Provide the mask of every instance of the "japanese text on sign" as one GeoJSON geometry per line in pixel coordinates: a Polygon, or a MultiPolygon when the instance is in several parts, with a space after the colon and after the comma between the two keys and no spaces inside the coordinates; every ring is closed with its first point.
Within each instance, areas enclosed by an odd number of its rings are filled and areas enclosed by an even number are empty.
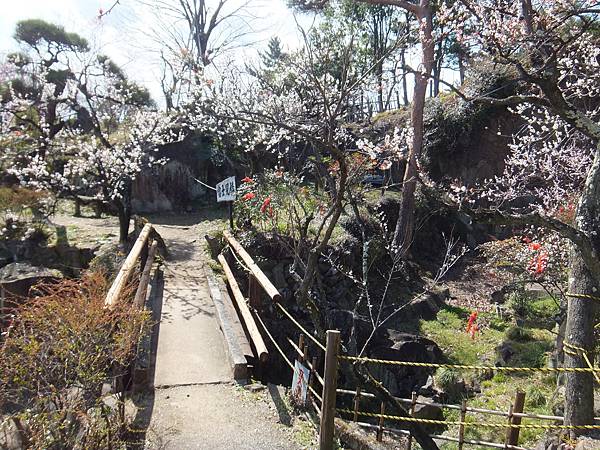
{"type": "Polygon", "coordinates": [[[218,202],[230,201],[234,201],[236,197],[236,188],[235,177],[229,177],[216,185],[217,201],[218,202]]]}

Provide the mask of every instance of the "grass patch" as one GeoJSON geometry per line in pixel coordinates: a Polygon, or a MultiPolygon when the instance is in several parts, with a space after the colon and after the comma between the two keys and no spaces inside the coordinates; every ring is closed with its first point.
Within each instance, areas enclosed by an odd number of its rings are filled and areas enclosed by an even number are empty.
{"type": "MultiPolygon", "coordinates": [[[[491,327],[484,326],[481,331],[473,340],[466,332],[467,319],[470,312],[460,308],[445,308],[439,312],[436,321],[421,321],[421,331],[439,345],[452,363],[469,365],[493,362],[495,357],[495,348],[503,339],[503,332],[491,327]]],[[[481,313],[479,322],[485,324],[489,317],[481,313]]]]}
{"type": "MultiPolygon", "coordinates": [[[[481,330],[473,340],[466,332],[466,325],[470,311],[461,308],[447,307],[440,312],[436,321],[420,321],[420,327],[423,334],[438,343],[451,363],[471,365],[493,365],[497,357],[496,348],[503,343],[509,344],[514,352],[509,362],[510,366],[525,367],[540,367],[546,364],[547,353],[552,349],[554,337],[550,331],[541,328],[515,327],[491,314],[480,313],[478,321],[481,330]]],[[[481,388],[481,394],[467,400],[469,406],[496,410],[507,411],[518,389],[526,392],[526,412],[545,414],[552,414],[551,405],[555,403],[555,388],[556,384],[554,375],[537,372],[529,373],[515,373],[495,372],[491,379],[480,380],[483,374],[469,370],[463,370],[458,373],[469,383],[478,383],[481,388]]],[[[466,426],[465,435],[467,439],[503,442],[506,430],[498,428],[488,428],[477,426],[477,422],[499,422],[503,420],[493,416],[469,413],[466,420],[474,426],[466,426]]],[[[526,446],[531,445],[543,435],[543,430],[522,429],[519,444],[526,446]]],[[[457,374],[437,370],[436,375],[436,384],[440,385],[444,383],[445,378],[454,378],[457,374]]],[[[458,420],[457,411],[445,411],[447,420],[458,420]]],[[[453,436],[458,436],[458,427],[450,427],[445,434],[453,436]]],[[[535,306],[541,308],[548,307],[548,299],[540,299],[535,306]]],[[[451,446],[445,446],[441,448],[456,448],[451,446]]]]}

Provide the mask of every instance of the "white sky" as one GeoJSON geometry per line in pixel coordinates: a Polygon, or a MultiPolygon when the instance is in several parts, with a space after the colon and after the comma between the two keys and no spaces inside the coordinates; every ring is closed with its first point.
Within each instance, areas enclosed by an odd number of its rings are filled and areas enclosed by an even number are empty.
{"type": "MultiPolygon", "coordinates": [[[[0,56],[19,48],[12,37],[17,22],[24,19],[38,18],[64,26],[66,30],[78,33],[124,68],[129,77],[149,88],[156,101],[162,101],[158,79],[159,71],[150,54],[143,49],[152,45],[140,30],[147,30],[152,24],[152,16],[134,0],[122,0],[110,14],[98,20],[98,10],[107,10],[115,0],[0,0],[0,56]]],[[[284,0],[252,0],[253,12],[257,19],[251,24],[257,32],[251,37],[255,48],[264,49],[269,38],[278,35],[286,48],[292,48],[298,45],[299,37],[293,13],[288,9],[284,0]]],[[[312,23],[312,18],[304,16],[299,19],[305,28],[312,23]]],[[[245,0],[231,0],[232,4],[243,4],[245,0]]],[[[251,50],[246,50],[238,57],[246,57],[251,50]]]]}

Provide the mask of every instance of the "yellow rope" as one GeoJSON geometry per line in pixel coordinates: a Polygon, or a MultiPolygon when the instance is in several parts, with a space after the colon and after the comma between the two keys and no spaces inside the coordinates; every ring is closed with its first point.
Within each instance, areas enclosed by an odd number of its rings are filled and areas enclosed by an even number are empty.
{"type": "Polygon", "coordinates": [[[573,350],[585,353],[587,350],[581,347],[576,346],[572,344],[565,340],[564,339],[563,344],[564,346],[573,350]]]}
{"type": "Polygon", "coordinates": [[[563,352],[572,356],[578,357],[582,357],[586,363],[588,367],[592,370],[593,375],[596,380],[596,382],[600,384],[600,377],[597,373],[599,369],[594,368],[592,363],[589,358],[588,353],[584,348],[574,345],[565,340],[563,342],[563,346],[570,349],[575,350],[576,351],[567,350],[563,347],[563,352]]]}
{"type": "Polygon", "coordinates": [[[281,310],[299,329],[310,339],[321,349],[326,352],[326,349],[324,345],[319,341],[299,323],[280,303],[275,303],[281,310]]]}
{"type": "Polygon", "coordinates": [[[600,301],[600,297],[586,294],[579,294],[571,293],[567,293],[566,296],[568,297],[582,299],[587,299],[600,301]]]}
{"type": "Polygon", "coordinates": [[[343,360],[363,362],[373,363],[387,365],[394,365],[412,367],[443,368],[454,369],[485,370],[489,370],[509,372],[594,372],[598,369],[588,367],[584,368],[583,367],[571,368],[566,367],[564,368],[544,367],[540,368],[522,367],[483,366],[451,364],[443,364],[416,362],[386,360],[342,355],[338,357],[343,360]]]}
{"type": "MultiPolygon", "coordinates": [[[[398,416],[363,412],[356,412],[359,416],[363,416],[377,418],[381,418],[403,422],[409,422],[440,425],[453,425],[474,426],[478,426],[490,428],[514,428],[537,429],[584,429],[588,430],[595,429],[600,429],[600,425],[550,425],[534,424],[516,424],[488,422],[470,422],[452,421],[425,419],[410,417],[398,416]]],[[[337,409],[337,411],[341,413],[354,414],[355,410],[345,409],[337,409]]]]}

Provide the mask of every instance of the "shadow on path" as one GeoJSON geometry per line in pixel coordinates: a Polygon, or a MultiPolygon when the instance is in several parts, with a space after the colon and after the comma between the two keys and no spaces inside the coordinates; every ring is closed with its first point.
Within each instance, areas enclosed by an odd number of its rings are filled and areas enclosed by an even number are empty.
{"type": "Polygon", "coordinates": [[[159,265],[150,284],[151,290],[147,306],[151,312],[152,327],[150,340],[149,374],[148,378],[149,384],[148,388],[141,393],[134,395],[133,399],[137,410],[132,426],[130,443],[126,447],[131,450],[141,450],[145,448],[145,443],[148,438],[149,427],[154,410],[155,394],[154,385],[156,366],[156,353],[160,329],[164,291],[164,274],[162,269],[159,265]]]}

